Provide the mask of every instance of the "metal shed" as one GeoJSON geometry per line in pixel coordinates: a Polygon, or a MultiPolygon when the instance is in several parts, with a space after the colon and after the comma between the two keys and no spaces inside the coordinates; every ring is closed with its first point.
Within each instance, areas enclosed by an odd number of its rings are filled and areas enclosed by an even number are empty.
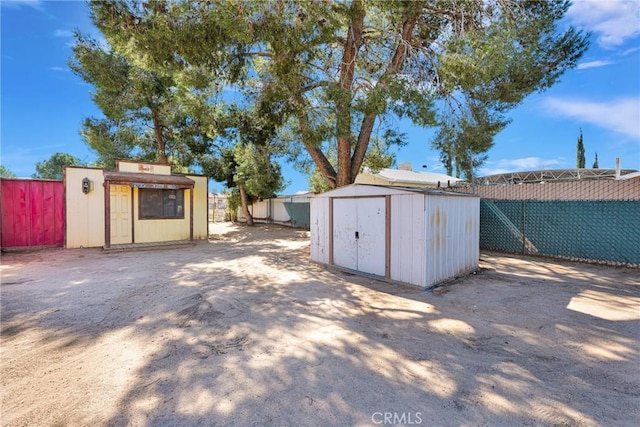
{"type": "Polygon", "coordinates": [[[447,192],[431,189],[354,184],[314,196],[311,200],[311,261],[339,267],[425,288],[477,269],[479,262],[479,216],[480,196],[447,192]]]}

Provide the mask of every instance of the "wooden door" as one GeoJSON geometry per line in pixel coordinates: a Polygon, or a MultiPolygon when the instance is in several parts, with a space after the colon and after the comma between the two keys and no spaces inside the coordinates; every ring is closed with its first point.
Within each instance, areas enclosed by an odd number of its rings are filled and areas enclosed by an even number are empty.
{"type": "Polygon", "coordinates": [[[131,198],[132,188],[126,185],[110,185],[110,219],[111,227],[110,244],[127,244],[132,243],[132,227],[131,198]]]}

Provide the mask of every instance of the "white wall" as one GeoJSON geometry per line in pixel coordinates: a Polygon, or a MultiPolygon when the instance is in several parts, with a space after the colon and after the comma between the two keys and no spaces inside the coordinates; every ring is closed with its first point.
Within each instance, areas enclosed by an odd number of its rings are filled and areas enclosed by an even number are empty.
{"type": "Polygon", "coordinates": [[[398,281],[425,286],[426,274],[425,241],[426,233],[424,226],[425,222],[425,213],[424,196],[420,194],[392,195],[391,202],[391,264],[390,279],[398,281]]]}
{"type": "MultiPolygon", "coordinates": [[[[135,243],[148,243],[169,241],[176,240],[189,240],[190,236],[190,189],[184,189],[184,218],[160,219],[140,219],[139,216],[140,209],[139,204],[139,188],[133,188],[133,217],[134,237],[135,243]]],[[[194,205],[197,203],[194,199],[194,205]]],[[[204,197],[206,198],[206,192],[204,197]]]]}
{"type": "Polygon", "coordinates": [[[69,248],[92,247],[100,247],[105,245],[105,214],[103,176],[103,169],[98,169],[71,167],[66,167],[64,176],[65,194],[65,247],[69,248]],[[82,192],[82,180],[86,177],[92,181],[92,190],[86,194],[82,192]]]}
{"type": "Polygon", "coordinates": [[[206,176],[192,175],[186,175],[187,178],[191,179],[195,182],[194,189],[194,199],[193,238],[196,239],[204,239],[208,238],[208,180],[206,176]]]}
{"type": "Polygon", "coordinates": [[[425,201],[426,211],[425,226],[427,231],[426,238],[426,282],[428,286],[471,272],[478,267],[479,259],[479,207],[480,197],[428,196],[425,201]]]}
{"type": "Polygon", "coordinates": [[[312,198],[310,202],[310,256],[311,260],[319,263],[330,264],[329,253],[329,203],[330,199],[326,198],[312,198]]]}

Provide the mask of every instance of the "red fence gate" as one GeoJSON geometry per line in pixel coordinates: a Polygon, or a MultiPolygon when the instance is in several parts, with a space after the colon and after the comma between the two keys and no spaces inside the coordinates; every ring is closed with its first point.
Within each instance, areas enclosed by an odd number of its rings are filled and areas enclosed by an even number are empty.
{"type": "Polygon", "coordinates": [[[0,200],[1,218],[0,229],[1,235],[0,239],[2,248],[30,247],[41,246],[62,246],[64,242],[64,187],[62,181],[6,179],[2,178],[0,182],[0,200]]]}

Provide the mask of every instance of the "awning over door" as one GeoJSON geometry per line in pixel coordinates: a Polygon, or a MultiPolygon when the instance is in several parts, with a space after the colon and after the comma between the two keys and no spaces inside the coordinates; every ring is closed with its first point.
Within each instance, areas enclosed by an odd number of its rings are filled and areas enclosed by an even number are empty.
{"type": "Polygon", "coordinates": [[[128,185],[132,187],[141,188],[166,189],[194,188],[195,182],[183,176],[137,173],[106,171],[104,173],[104,180],[112,184],[128,185]]]}

